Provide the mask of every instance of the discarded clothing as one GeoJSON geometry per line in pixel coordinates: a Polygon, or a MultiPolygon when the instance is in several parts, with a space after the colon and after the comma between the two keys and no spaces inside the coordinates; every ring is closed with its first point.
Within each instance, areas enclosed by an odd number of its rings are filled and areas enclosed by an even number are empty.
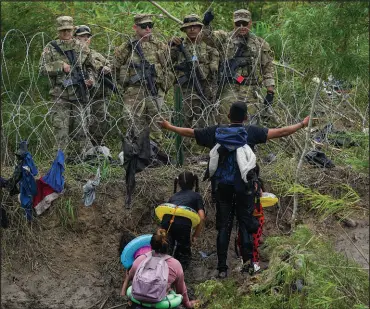
{"type": "MultiPolygon", "coordinates": [[[[26,217],[28,221],[32,220],[32,212],[33,198],[37,193],[37,187],[36,182],[34,178],[37,174],[37,169],[32,169],[27,164],[22,167],[22,176],[20,182],[19,181],[20,187],[20,197],[21,207],[25,209],[26,217]]],[[[28,163],[32,160],[33,161],[31,156],[28,152],[27,156],[28,156],[28,163]]]]}
{"type": "Polygon", "coordinates": [[[101,155],[106,159],[111,160],[112,158],[109,147],[104,146],[96,146],[87,150],[84,154],[84,161],[96,159],[97,158],[101,155]]]}
{"type": "Polygon", "coordinates": [[[155,167],[163,165],[166,165],[170,163],[170,159],[168,155],[159,149],[158,145],[153,141],[150,141],[150,157],[151,161],[150,166],[155,167]]]}
{"type": "Polygon", "coordinates": [[[17,165],[15,166],[12,177],[7,180],[7,182],[6,187],[9,192],[11,196],[17,194],[19,194],[19,189],[17,185],[21,179],[22,175],[22,167],[23,159],[21,158],[22,159],[18,159],[17,165]]]}
{"type": "Polygon", "coordinates": [[[149,127],[140,133],[139,136],[133,136],[133,132],[129,133],[126,137],[123,138],[123,145],[124,161],[123,165],[126,171],[126,202],[125,200],[126,207],[130,207],[131,205],[132,194],[134,190],[136,182],[135,181],[135,174],[140,172],[146,168],[150,163],[151,151],[150,146],[149,131],[149,127]]]}
{"type": "Polygon", "coordinates": [[[17,194],[19,194],[19,189],[17,185],[21,179],[22,175],[22,170],[23,160],[26,152],[25,151],[27,148],[27,143],[23,141],[23,142],[20,143],[19,148],[16,152],[16,156],[18,160],[16,165],[14,169],[12,177],[7,180],[6,187],[9,192],[11,196],[17,194]]]}
{"type": "Polygon", "coordinates": [[[37,180],[36,179],[37,193],[33,200],[33,207],[38,215],[40,215],[51,206],[52,201],[53,201],[58,198],[60,194],[54,191],[54,190],[51,186],[44,182],[43,178],[41,178],[37,180]]]}
{"type": "Polygon", "coordinates": [[[334,163],[328,158],[326,156],[324,152],[316,150],[310,150],[305,156],[305,158],[309,164],[314,165],[321,168],[331,168],[335,167],[334,163]]]}
{"type": "Polygon", "coordinates": [[[64,178],[63,174],[65,169],[64,164],[65,159],[63,151],[59,150],[58,150],[56,158],[53,162],[51,167],[50,169],[45,176],[42,177],[42,181],[50,186],[55,192],[59,193],[63,191],[64,187],[64,178]]]}
{"type": "Polygon", "coordinates": [[[314,139],[315,141],[320,142],[325,142],[330,144],[336,147],[349,147],[358,146],[358,143],[353,140],[345,131],[341,131],[334,129],[334,125],[331,123],[329,123],[321,130],[316,133],[314,139]]]}
{"type": "Polygon", "coordinates": [[[85,185],[83,187],[83,195],[84,205],[87,206],[91,206],[93,203],[96,197],[95,189],[100,183],[100,179],[101,177],[100,172],[100,168],[98,168],[97,172],[94,178],[95,179],[89,179],[85,185]]]}
{"type": "Polygon", "coordinates": [[[121,151],[118,156],[120,161],[120,164],[123,165],[124,163],[124,155],[123,151],[121,151]]]}

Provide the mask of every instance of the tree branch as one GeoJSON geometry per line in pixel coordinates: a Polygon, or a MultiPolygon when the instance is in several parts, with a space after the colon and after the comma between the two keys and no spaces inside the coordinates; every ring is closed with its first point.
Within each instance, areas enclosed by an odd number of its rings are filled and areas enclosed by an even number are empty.
{"type": "Polygon", "coordinates": [[[159,9],[166,15],[171,19],[178,23],[178,24],[182,25],[183,23],[183,22],[172,15],[167,11],[164,9],[158,4],[154,1],[150,0],[147,0],[159,9]]]}
{"type": "MultiPolygon", "coordinates": [[[[311,106],[310,117],[309,122],[307,128],[305,142],[303,150],[299,161],[297,167],[294,185],[295,187],[299,182],[299,178],[301,169],[310,138],[311,129],[312,125],[312,118],[315,108],[317,100],[318,97],[321,89],[322,84],[322,80],[321,77],[317,86],[316,90],[311,106]]],[[[298,193],[294,191],[293,210],[293,211],[291,219],[291,229],[294,229],[297,215],[298,207],[298,193]]]]}
{"type": "Polygon", "coordinates": [[[295,69],[291,67],[280,63],[275,61],[273,61],[273,63],[274,65],[286,68],[294,72],[303,77],[304,77],[304,74],[303,74],[295,69]]]}

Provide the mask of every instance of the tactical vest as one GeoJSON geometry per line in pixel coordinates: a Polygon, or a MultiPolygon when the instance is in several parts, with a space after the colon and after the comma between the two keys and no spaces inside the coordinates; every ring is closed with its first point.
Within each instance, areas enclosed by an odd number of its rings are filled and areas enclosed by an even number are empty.
{"type": "MultiPolygon", "coordinates": [[[[137,75],[137,70],[135,67],[140,66],[141,60],[138,54],[134,50],[132,43],[136,40],[132,39],[127,43],[126,48],[131,51],[128,61],[121,67],[120,72],[120,80],[123,81],[123,85],[129,85],[133,77],[137,75]]],[[[145,58],[150,64],[154,64],[155,69],[158,77],[163,76],[162,64],[160,62],[161,60],[158,52],[160,53],[159,47],[156,41],[152,40],[148,42],[141,41],[141,47],[145,56],[145,58]]],[[[141,82],[139,81],[134,84],[140,86],[141,82]]]]}
{"type": "MultiPolygon", "coordinates": [[[[76,94],[76,90],[74,86],[70,86],[64,87],[63,84],[68,76],[68,74],[64,73],[63,74],[59,74],[53,78],[51,78],[52,84],[52,88],[49,93],[54,96],[63,98],[72,101],[78,100],[76,94]]],[[[59,39],[55,41],[62,51],[74,50],[76,57],[77,65],[81,66],[82,63],[82,67],[87,58],[88,54],[87,52],[84,52],[83,47],[74,39],[74,43],[66,45],[59,39]]],[[[63,60],[66,64],[72,65],[67,57],[59,52],[48,42],[48,46],[53,56],[53,59],[58,60],[63,60]]],[[[85,79],[88,79],[88,76],[85,76],[85,79]]],[[[87,75],[86,71],[83,72],[87,75]]]]}
{"type": "MultiPolygon", "coordinates": [[[[187,50],[189,53],[198,64],[201,74],[199,77],[200,80],[205,80],[207,79],[210,72],[210,64],[211,60],[209,57],[207,50],[207,45],[203,42],[198,43],[194,44],[194,45],[186,41],[184,41],[184,46],[187,50]],[[194,53],[194,49],[195,47],[195,51],[194,53]]],[[[180,53],[179,52],[178,63],[182,63],[185,59],[184,54],[180,53]]],[[[181,71],[180,73],[177,73],[177,75],[181,75],[181,71]]]]}
{"type": "MultiPolygon", "coordinates": [[[[255,35],[249,34],[248,40],[241,40],[237,38],[232,39],[227,46],[225,55],[225,59],[229,59],[234,58],[244,64],[240,68],[239,66],[236,72],[237,74],[247,78],[248,80],[252,81],[252,84],[257,84],[258,82],[260,61],[261,48],[261,44],[255,35]],[[244,44],[243,45],[242,52],[240,57],[235,57],[236,52],[240,43],[244,44]]],[[[222,74],[221,69],[219,74],[222,74]]]]}

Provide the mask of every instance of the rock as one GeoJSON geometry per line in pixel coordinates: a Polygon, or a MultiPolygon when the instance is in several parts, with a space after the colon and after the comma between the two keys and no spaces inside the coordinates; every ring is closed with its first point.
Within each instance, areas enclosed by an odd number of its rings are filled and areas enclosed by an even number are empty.
{"type": "Polygon", "coordinates": [[[342,221],[345,226],[353,228],[357,226],[357,222],[355,220],[348,218],[343,219],[342,221]]]}
{"type": "Polygon", "coordinates": [[[352,238],[355,242],[358,241],[359,238],[358,238],[357,234],[354,234],[352,237],[352,238]]]}

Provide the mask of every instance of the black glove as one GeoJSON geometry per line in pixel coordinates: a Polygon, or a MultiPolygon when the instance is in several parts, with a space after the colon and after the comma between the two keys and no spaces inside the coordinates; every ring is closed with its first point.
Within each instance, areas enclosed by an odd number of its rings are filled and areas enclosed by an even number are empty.
{"type": "Polygon", "coordinates": [[[267,94],[264,100],[264,104],[270,106],[273,104],[274,94],[273,92],[267,92],[267,94]]]}
{"type": "Polygon", "coordinates": [[[203,24],[206,26],[210,24],[210,23],[214,18],[214,16],[211,9],[204,14],[203,24]]]}

